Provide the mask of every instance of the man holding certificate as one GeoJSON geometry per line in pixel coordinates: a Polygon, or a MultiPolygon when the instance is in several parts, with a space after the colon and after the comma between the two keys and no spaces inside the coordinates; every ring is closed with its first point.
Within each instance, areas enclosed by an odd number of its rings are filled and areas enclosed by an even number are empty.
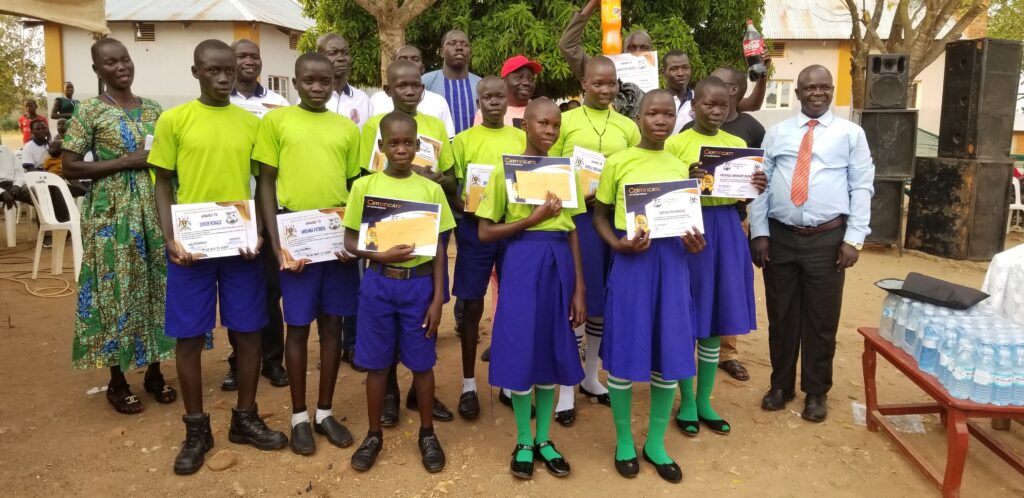
{"type": "Polygon", "coordinates": [[[286,354],[292,402],[290,449],[298,455],[312,455],[315,451],[313,428],[335,446],[346,447],[353,443],[352,434],[333,416],[332,405],[341,354],[341,317],[355,315],[358,300],[359,276],[355,256],[344,250],[341,216],[349,194],[347,186],[361,173],[358,161],[359,127],[347,117],[328,111],[325,105],[331,94],[333,75],[331,61],[320,53],[307,53],[296,59],[293,83],[301,101],[297,106],[280,108],[267,113],[260,125],[252,159],[260,163],[258,206],[267,226],[271,246],[279,261],[284,320],[287,325],[286,354]],[[310,423],[306,402],[307,343],[311,324],[315,319],[318,325],[321,363],[317,406],[314,421],[310,423]]]}
{"type": "Polygon", "coordinates": [[[234,51],[220,40],[205,40],[195,48],[192,74],[200,81],[201,97],[165,112],[157,123],[154,142],[148,160],[157,172],[155,201],[167,247],[166,335],[176,338],[177,371],[185,407],[186,438],[175,460],[174,471],[180,474],[191,474],[202,468],[205,453],[214,446],[209,414],[204,413],[201,359],[206,334],[214,328],[218,306],[222,325],[235,333],[239,387],[228,436],[231,441],[265,450],[281,449],[288,442],[286,435],[268,428],[258,413],[256,403],[261,354],[260,331],[267,323],[263,272],[257,259],[261,241],[255,239],[258,218],[253,211],[249,182],[253,167],[250,158],[260,119],[229,102],[236,69],[234,51]],[[172,207],[172,181],[178,177],[177,205],[172,207]],[[217,249],[204,256],[189,248],[206,247],[217,249]],[[182,232],[188,232],[188,240],[182,241],[182,232]],[[246,227],[241,233],[231,226],[246,227]]]}

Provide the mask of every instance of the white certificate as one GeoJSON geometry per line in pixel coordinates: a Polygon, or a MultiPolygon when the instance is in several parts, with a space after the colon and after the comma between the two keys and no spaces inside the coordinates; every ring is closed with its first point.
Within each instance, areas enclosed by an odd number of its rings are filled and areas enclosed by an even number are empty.
{"type": "Polygon", "coordinates": [[[575,146],[571,160],[574,167],[580,176],[583,186],[586,191],[586,195],[594,195],[599,184],[600,178],[606,159],[603,154],[579,146],[575,146]]]}
{"type": "Polygon", "coordinates": [[[762,168],[764,149],[702,146],[700,153],[701,167],[707,172],[701,182],[701,196],[747,199],[755,198],[760,194],[751,182],[753,175],[762,168]]]}
{"type": "Polygon", "coordinates": [[[315,263],[337,260],[336,253],[344,251],[344,229],[342,224],[345,208],[330,208],[332,209],[313,210],[280,214],[276,216],[281,250],[282,265],[290,267],[300,260],[304,260],[308,263],[315,263]]]}
{"type": "Polygon", "coordinates": [[[475,212],[483,198],[484,193],[489,182],[494,166],[490,165],[470,163],[467,167],[464,189],[465,212],[475,212]]]}
{"type": "Polygon", "coordinates": [[[255,205],[253,200],[231,202],[180,204],[171,206],[174,242],[180,250],[184,250],[197,258],[216,258],[240,255],[239,249],[257,250],[258,237],[255,216],[255,205]]]}
{"type": "MultiPolygon", "coordinates": [[[[419,147],[415,156],[411,164],[436,171],[441,149],[443,145],[440,141],[424,135],[418,135],[419,143],[419,147]]],[[[367,169],[372,172],[377,172],[382,171],[386,168],[387,160],[383,152],[375,145],[373,149],[367,169]]],[[[380,131],[378,130],[375,144],[379,143],[381,139],[380,131]]]]}
{"type": "Polygon", "coordinates": [[[623,185],[624,191],[627,239],[632,241],[640,232],[648,232],[648,238],[658,238],[679,237],[696,227],[700,232],[704,232],[699,191],[698,180],[677,180],[675,181],[623,185]]]}
{"type": "Polygon", "coordinates": [[[618,78],[622,81],[636,84],[644,93],[660,88],[657,52],[653,52],[625,53],[607,56],[615,63],[618,78]]]}

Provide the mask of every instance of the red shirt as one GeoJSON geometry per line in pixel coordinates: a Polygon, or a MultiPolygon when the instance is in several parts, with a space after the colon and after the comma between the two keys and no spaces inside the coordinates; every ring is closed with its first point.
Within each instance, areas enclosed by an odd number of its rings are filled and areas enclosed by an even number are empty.
{"type": "Polygon", "coordinates": [[[32,138],[31,129],[31,122],[38,120],[42,121],[48,125],[48,121],[45,116],[37,114],[35,118],[30,118],[24,115],[21,116],[18,121],[20,127],[23,133],[23,143],[27,143],[32,138]]]}

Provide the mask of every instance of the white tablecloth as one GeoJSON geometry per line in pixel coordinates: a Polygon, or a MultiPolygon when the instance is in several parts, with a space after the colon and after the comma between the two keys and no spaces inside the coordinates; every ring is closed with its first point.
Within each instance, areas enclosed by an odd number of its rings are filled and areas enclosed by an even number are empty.
{"type": "Polygon", "coordinates": [[[1024,325],[1024,243],[1012,249],[996,254],[991,262],[981,290],[989,294],[988,303],[998,309],[1000,313],[1019,324],[1024,325]]]}

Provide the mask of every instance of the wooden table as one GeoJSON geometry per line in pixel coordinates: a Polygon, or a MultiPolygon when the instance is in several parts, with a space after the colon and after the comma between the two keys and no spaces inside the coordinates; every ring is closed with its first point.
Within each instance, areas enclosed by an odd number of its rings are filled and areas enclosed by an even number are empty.
{"type": "Polygon", "coordinates": [[[1017,471],[1024,475],[1024,458],[1016,455],[1006,446],[992,438],[981,425],[968,418],[1015,418],[1024,417],[1024,407],[1018,406],[997,407],[954,398],[949,394],[936,378],[920,371],[912,357],[879,335],[878,329],[873,327],[862,327],[857,330],[865,338],[865,350],[862,357],[866,400],[866,422],[868,430],[876,432],[881,428],[921,472],[941,489],[944,497],[958,497],[967,453],[969,434],[974,436],[1017,471]],[[929,414],[938,413],[946,429],[947,445],[947,458],[945,472],[940,474],[925,458],[923,454],[908,445],[907,440],[886,420],[885,415],[929,414]],[[935,403],[878,405],[875,374],[878,353],[887,360],[909,379],[935,400],[935,403]]]}

